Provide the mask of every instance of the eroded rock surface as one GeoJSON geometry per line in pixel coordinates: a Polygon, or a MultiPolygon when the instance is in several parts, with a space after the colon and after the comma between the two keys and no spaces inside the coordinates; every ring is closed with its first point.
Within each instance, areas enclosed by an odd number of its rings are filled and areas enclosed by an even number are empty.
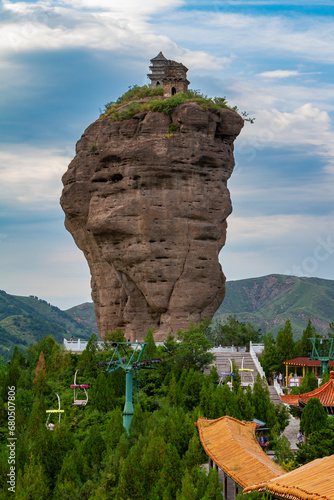
{"type": "Polygon", "coordinates": [[[243,119],[233,111],[223,108],[219,113],[205,110],[196,103],[186,103],[179,106],[169,115],[156,112],[141,113],[128,120],[112,122],[106,118],[100,119],[89,126],[77,144],[77,153],[63,177],[64,186],[61,204],[66,215],[65,226],[72,235],[77,245],[84,253],[90,267],[92,294],[100,335],[103,339],[107,331],[121,328],[130,341],[143,339],[149,329],[156,327],[155,340],[165,339],[170,331],[174,332],[179,328],[187,328],[191,318],[196,323],[206,317],[211,318],[223,300],[225,289],[225,278],[218,260],[218,253],[225,244],[226,230],[226,219],[232,210],[227,183],[234,167],[233,142],[243,126],[243,119]],[[170,134],[171,122],[178,129],[170,134]]]}

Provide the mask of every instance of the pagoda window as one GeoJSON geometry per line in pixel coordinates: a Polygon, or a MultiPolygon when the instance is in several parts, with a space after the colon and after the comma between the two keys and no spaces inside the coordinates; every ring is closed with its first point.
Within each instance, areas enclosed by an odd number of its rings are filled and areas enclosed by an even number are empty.
{"type": "Polygon", "coordinates": [[[172,95],[175,95],[176,93],[176,88],[174,87],[172,87],[171,92],[172,95]]]}

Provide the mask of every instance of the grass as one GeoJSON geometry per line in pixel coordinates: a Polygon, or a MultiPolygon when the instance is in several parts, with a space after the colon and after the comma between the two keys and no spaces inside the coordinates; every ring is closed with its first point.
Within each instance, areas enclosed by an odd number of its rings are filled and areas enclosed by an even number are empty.
{"type": "MultiPolygon", "coordinates": [[[[108,117],[113,121],[121,121],[126,120],[139,113],[151,111],[169,114],[178,106],[186,102],[195,102],[208,111],[209,108],[215,111],[225,108],[238,111],[237,107],[229,107],[225,97],[217,97],[211,98],[196,90],[189,90],[185,93],[179,93],[167,99],[159,99],[163,94],[163,87],[152,88],[147,85],[143,86],[133,85],[128,91],[115,101],[110,102],[105,105],[105,110],[102,117],[108,117]],[[139,100],[147,97],[152,98],[145,102],[137,102],[139,100]],[[129,104],[124,107],[127,102],[129,104]]],[[[249,118],[247,112],[242,112],[241,114],[245,120],[253,123],[254,119],[249,118]]]]}

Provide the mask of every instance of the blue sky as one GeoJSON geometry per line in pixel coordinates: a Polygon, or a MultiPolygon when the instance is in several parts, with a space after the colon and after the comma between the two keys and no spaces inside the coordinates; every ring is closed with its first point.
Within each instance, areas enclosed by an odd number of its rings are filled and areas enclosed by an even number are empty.
{"type": "Polygon", "coordinates": [[[228,102],[256,118],[254,125],[247,123],[235,144],[236,167],[229,184],[234,212],[230,217],[226,245],[219,257],[228,280],[232,280],[278,273],[334,279],[334,225],[333,210],[334,174],[334,85],[333,80],[334,44],[333,1],[210,0],[171,0],[167,2],[152,0],[46,0],[25,2],[3,0],[0,4],[0,222],[1,289],[16,295],[36,295],[64,309],[90,300],[90,274],[85,260],[64,227],[64,217],[59,202],[62,187],[61,178],[74,154],[75,144],[87,126],[96,119],[106,103],[119,97],[130,85],[147,83],[149,60],[161,50],[167,58],[183,62],[189,69],[190,87],[211,96],[226,96],[228,102]]]}

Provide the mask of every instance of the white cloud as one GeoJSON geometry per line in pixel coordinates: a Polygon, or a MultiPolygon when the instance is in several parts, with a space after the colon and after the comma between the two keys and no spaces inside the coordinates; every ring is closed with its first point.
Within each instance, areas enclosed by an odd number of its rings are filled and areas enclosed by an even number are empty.
{"type": "Polygon", "coordinates": [[[259,76],[267,78],[277,78],[281,79],[282,78],[286,78],[300,75],[299,71],[295,70],[275,70],[273,71],[269,71],[261,73],[257,76],[259,76]]]}
{"type": "Polygon", "coordinates": [[[23,204],[32,204],[36,207],[39,203],[43,208],[46,202],[54,203],[59,200],[61,189],[61,177],[66,172],[68,164],[70,160],[59,151],[52,149],[42,149],[19,145],[10,145],[0,153],[0,193],[2,200],[18,201],[23,204]]]}
{"type": "Polygon", "coordinates": [[[220,255],[220,260],[224,272],[228,280],[242,279],[248,277],[253,277],[276,273],[304,276],[316,276],[334,280],[334,225],[332,216],[292,215],[282,215],[250,217],[236,217],[232,215],[228,219],[227,242],[220,255]]]}
{"type": "Polygon", "coordinates": [[[318,154],[327,163],[325,169],[327,173],[334,173],[334,134],[330,117],[327,112],[317,108],[311,103],[307,103],[289,112],[282,112],[275,108],[259,109],[256,114],[255,124],[244,128],[241,138],[242,146],[240,149],[242,154],[248,154],[248,160],[255,159],[257,151],[264,149],[266,147],[283,147],[284,145],[296,147],[304,145],[308,147],[313,146],[313,154],[318,154]]]}

